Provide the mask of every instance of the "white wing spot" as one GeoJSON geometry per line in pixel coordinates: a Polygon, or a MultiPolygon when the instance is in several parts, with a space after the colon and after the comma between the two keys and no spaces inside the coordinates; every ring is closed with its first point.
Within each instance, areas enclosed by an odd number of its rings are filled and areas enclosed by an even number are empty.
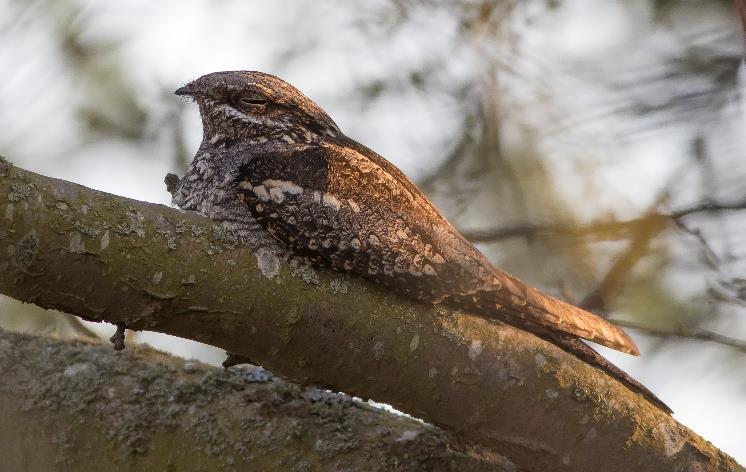
{"type": "Polygon", "coordinates": [[[253,188],[252,184],[248,181],[240,181],[238,185],[239,188],[241,189],[248,190],[252,190],[253,188]]]}
{"type": "Polygon", "coordinates": [[[380,243],[379,239],[376,235],[372,234],[370,234],[368,239],[371,245],[377,245],[380,243]]]}
{"type": "Polygon", "coordinates": [[[436,253],[432,258],[432,261],[437,264],[441,264],[445,262],[444,258],[440,254],[436,253]]]}
{"type": "Polygon", "coordinates": [[[291,181],[276,180],[268,179],[263,182],[265,186],[277,188],[282,192],[297,195],[303,193],[303,188],[291,181]]]}
{"type": "Polygon", "coordinates": [[[341,208],[341,204],[339,200],[333,195],[328,193],[325,193],[322,198],[323,200],[323,204],[326,206],[334,208],[335,210],[339,210],[341,208]]]}
{"type": "Polygon", "coordinates": [[[432,276],[437,275],[437,273],[434,268],[430,265],[429,264],[425,264],[423,268],[424,273],[432,276]]]}
{"type": "Polygon", "coordinates": [[[273,187],[269,189],[269,194],[272,200],[277,203],[281,203],[284,199],[285,198],[283,193],[281,189],[277,187],[273,187]]]}
{"type": "Polygon", "coordinates": [[[407,239],[408,237],[405,231],[401,229],[398,229],[396,232],[397,237],[401,239],[407,239]]]}
{"type": "Polygon", "coordinates": [[[347,200],[350,207],[354,213],[358,213],[361,211],[359,205],[353,200],[349,199],[347,200]]]}
{"type": "Polygon", "coordinates": [[[270,200],[270,196],[266,188],[262,185],[256,187],[255,188],[254,186],[253,191],[258,198],[263,201],[268,201],[270,200]]]}

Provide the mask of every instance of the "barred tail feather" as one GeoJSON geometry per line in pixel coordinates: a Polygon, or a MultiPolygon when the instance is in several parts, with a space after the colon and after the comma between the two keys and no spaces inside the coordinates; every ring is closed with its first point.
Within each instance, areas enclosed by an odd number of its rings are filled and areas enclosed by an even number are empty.
{"type": "Polygon", "coordinates": [[[619,351],[638,356],[639,350],[633,341],[621,328],[602,318],[587,311],[544,294],[503,272],[495,269],[495,279],[500,282],[500,288],[493,291],[479,293],[479,304],[486,308],[487,302],[491,301],[498,306],[495,318],[500,319],[500,311],[508,322],[512,324],[511,317],[519,327],[521,322],[534,324],[552,330],[568,333],[619,351]]]}

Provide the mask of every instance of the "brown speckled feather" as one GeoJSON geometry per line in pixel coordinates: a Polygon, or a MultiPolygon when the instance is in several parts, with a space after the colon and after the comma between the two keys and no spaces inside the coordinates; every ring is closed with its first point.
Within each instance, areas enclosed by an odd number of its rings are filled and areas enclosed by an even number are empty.
{"type": "Polygon", "coordinates": [[[528,330],[613,375],[660,406],[661,402],[651,393],[575,337],[579,337],[638,356],[638,349],[622,329],[595,315],[544,294],[496,268],[449,223],[417,187],[401,171],[373,151],[344,136],[322,109],[288,84],[275,77],[257,72],[225,72],[206,75],[178,92],[190,95],[199,103],[205,132],[203,143],[187,174],[179,183],[174,199],[179,206],[204,212],[216,220],[223,221],[244,236],[263,230],[285,255],[341,271],[350,272],[382,284],[407,297],[428,303],[443,303],[528,330]]]}
{"type": "Polygon", "coordinates": [[[301,145],[284,152],[256,155],[238,170],[238,186],[250,212],[273,236],[310,262],[357,274],[383,284],[407,296],[431,303],[443,302],[468,308],[485,317],[494,318],[520,326],[528,324],[569,333],[629,353],[638,354],[635,345],[621,329],[601,318],[548,296],[493,267],[477,249],[462,237],[404,175],[378,155],[347,139],[333,139],[316,146],[301,145]]]}

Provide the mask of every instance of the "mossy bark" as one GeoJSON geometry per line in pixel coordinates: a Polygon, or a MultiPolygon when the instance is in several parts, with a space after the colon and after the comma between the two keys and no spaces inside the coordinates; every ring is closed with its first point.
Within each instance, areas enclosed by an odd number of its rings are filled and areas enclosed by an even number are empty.
{"type": "Polygon", "coordinates": [[[447,435],[435,428],[412,419],[375,409],[346,396],[288,383],[257,367],[233,368],[228,371],[174,358],[145,347],[136,347],[117,354],[107,344],[67,341],[11,333],[0,330],[0,370],[4,379],[0,387],[0,467],[4,472],[99,471],[287,470],[296,472],[317,470],[390,471],[510,470],[508,461],[458,453],[449,448],[447,435]]]}
{"type": "Polygon", "coordinates": [[[734,461],[670,417],[601,372],[525,332],[448,309],[411,303],[359,278],[305,268],[293,268],[268,253],[255,254],[200,215],[111,195],[17,169],[6,162],[0,169],[0,292],[20,300],[97,320],[126,323],[129,328],[163,332],[211,344],[246,357],[288,379],[385,402],[457,435],[462,441],[506,456],[518,466],[535,471],[582,470],[741,470],[734,461]]]}

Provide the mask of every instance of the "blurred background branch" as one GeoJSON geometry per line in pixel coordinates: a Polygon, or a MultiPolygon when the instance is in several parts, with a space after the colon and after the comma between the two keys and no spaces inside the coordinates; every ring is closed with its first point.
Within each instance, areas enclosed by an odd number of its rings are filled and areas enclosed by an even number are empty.
{"type": "Polygon", "coordinates": [[[641,331],[650,335],[662,338],[684,338],[717,343],[732,348],[741,352],[746,353],[746,341],[729,337],[703,329],[697,329],[690,331],[684,327],[679,327],[674,331],[646,326],[626,320],[611,319],[618,325],[635,330],[641,331]]]}
{"type": "Polygon", "coordinates": [[[575,226],[544,224],[526,224],[499,228],[470,231],[465,229],[460,232],[471,241],[478,243],[499,241],[503,239],[520,237],[527,238],[532,238],[538,235],[545,235],[549,234],[578,237],[586,237],[603,240],[629,239],[643,231],[642,227],[654,225],[662,220],[676,222],[686,216],[694,214],[746,210],[746,199],[734,202],[703,202],[697,205],[665,213],[661,212],[656,212],[643,216],[621,221],[617,220],[599,221],[575,226]]]}

